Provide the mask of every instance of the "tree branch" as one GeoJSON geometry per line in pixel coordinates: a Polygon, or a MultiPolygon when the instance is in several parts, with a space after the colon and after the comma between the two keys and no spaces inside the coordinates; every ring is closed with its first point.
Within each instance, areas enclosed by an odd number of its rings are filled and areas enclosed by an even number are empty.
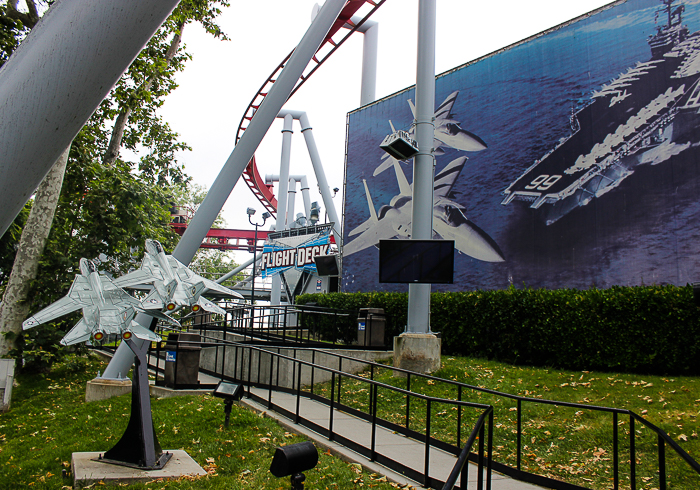
{"type": "MultiPolygon", "coordinates": [[[[132,110],[131,104],[135,101],[129,100],[126,107],[120,111],[113,128],[108,147],[103,159],[103,165],[108,166],[112,166],[118,157],[125,129],[132,110]]],[[[184,26],[184,22],[178,26],[179,30],[174,34],[169,47],[165,55],[165,61],[169,64],[176,54],[180,47],[184,26]]],[[[144,82],[142,86],[134,90],[134,94],[143,91],[149,91],[156,78],[152,77],[144,82]]]]}
{"type": "Polygon", "coordinates": [[[25,26],[31,29],[35,26],[39,19],[38,12],[33,0],[25,0],[30,13],[25,13],[18,10],[17,7],[18,0],[7,0],[7,16],[12,19],[20,21],[25,26]]]}

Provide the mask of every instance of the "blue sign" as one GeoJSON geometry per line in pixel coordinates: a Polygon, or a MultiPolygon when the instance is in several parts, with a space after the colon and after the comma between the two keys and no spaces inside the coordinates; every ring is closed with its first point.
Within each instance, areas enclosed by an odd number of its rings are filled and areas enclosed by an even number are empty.
{"type": "Polygon", "coordinates": [[[166,351],[166,362],[175,362],[176,360],[176,352],[174,351],[166,351]]]}

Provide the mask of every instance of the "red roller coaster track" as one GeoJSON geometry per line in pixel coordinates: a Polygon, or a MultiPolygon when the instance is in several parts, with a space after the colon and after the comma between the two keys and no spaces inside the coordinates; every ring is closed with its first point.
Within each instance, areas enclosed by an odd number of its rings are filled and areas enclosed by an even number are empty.
{"type": "MultiPolygon", "coordinates": [[[[290,98],[319,67],[329,57],[383,4],[385,0],[374,1],[370,0],[350,0],[346,4],[310,63],[305,72],[298,81],[291,93],[290,98]],[[353,24],[350,19],[366,2],[374,7],[357,24],[353,24]],[[332,39],[345,25],[353,26],[337,40],[332,39]]],[[[255,156],[253,156],[242,175],[246,183],[253,193],[268,211],[275,216],[277,208],[277,200],[273,192],[273,186],[265,184],[258,171],[255,156]]],[[[257,109],[260,105],[290,58],[291,52],[277,67],[260,88],[249,104],[239,124],[236,136],[236,144],[238,142],[257,109]]]]}

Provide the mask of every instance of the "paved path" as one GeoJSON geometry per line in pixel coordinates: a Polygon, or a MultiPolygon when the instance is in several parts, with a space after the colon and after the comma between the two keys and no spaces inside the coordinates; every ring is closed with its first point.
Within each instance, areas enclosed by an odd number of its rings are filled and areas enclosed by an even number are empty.
{"type": "MultiPolygon", "coordinates": [[[[367,458],[325,438],[325,437],[291,421],[273,411],[268,411],[267,407],[244,397],[243,403],[276,419],[288,429],[306,436],[346,460],[359,463],[371,471],[385,475],[389,479],[398,483],[408,483],[414,486],[421,486],[417,483],[385,467],[371,461],[367,458]]],[[[376,440],[376,451],[391,459],[422,472],[425,465],[425,447],[422,443],[381,427],[377,427],[376,440]]],[[[334,410],[333,421],[333,432],[370,448],[371,438],[371,423],[338,410],[334,410]]],[[[431,448],[430,455],[430,476],[445,481],[456,461],[456,457],[442,450],[431,448]]],[[[305,418],[327,429],[329,424],[329,406],[303,397],[300,400],[300,413],[305,418]]],[[[542,487],[517,481],[492,471],[492,490],[542,490],[542,487]]],[[[272,403],[292,412],[296,412],[296,395],[272,391],[272,403]]],[[[468,475],[469,482],[468,489],[473,490],[477,489],[477,478],[478,474],[476,465],[470,464],[468,475]]],[[[252,392],[264,399],[268,399],[268,390],[252,388],[252,392]]]]}

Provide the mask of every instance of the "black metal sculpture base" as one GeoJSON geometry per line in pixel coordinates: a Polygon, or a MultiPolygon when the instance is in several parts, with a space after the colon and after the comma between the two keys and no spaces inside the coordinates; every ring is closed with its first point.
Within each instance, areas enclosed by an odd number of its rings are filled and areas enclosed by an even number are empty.
{"type": "Polygon", "coordinates": [[[135,359],[132,392],[131,416],[127,427],[121,439],[109,450],[95,460],[102,462],[131,467],[143,470],[155,470],[162,469],[169,460],[173,454],[163,452],[158,442],[153,425],[151,410],[146,357],[149,343],[145,342],[141,348],[137,347],[131,339],[124,339],[135,355],[135,359]]]}

